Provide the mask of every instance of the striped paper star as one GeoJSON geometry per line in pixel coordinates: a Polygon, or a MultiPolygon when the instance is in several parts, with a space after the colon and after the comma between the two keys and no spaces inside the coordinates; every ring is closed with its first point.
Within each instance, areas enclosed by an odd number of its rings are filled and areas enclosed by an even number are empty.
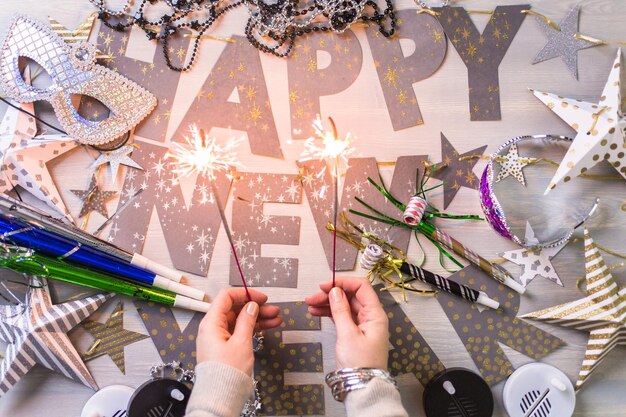
{"type": "Polygon", "coordinates": [[[123,315],[122,304],[120,301],[105,323],[87,320],[83,326],[88,331],[91,333],[95,340],[91,348],[80,356],[85,362],[104,355],[109,355],[121,372],[125,374],[124,347],[131,344],[150,337],[146,335],[124,329],[123,324],[123,315]]]}
{"type": "Polygon", "coordinates": [[[108,294],[97,295],[56,305],[52,305],[47,286],[43,284],[42,288],[32,288],[25,304],[0,306],[0,340],[8,343],[7,350],[0,366],[0,396],[4,394],[20,380],[34,365],[38,364],[94,389],[98,388],[95,381],[82,361],[79,355],[66,334],[69,331],[94,312],[107,300],[114,295],[108,294]]]}
{"type": "Polygon", "coordinates": [[[608,269],[598,249],[589,234],[585,229],[585,257],[587,296],[581,299],[524,315],[521,317],[533,319],[586,331],[590,334],[583,362],[576,384],[576,390],[580,389],[593,371],[612,349],[618,345],[626,345],[626,288],[619,289],[608,269]]]}
{"type": "Polygon", "coordinates": [[[67,29],[64,25],[51,17],[48,17],[48,19],[53,31],[63,39],[66,43],[70,44],[87,42],[97,16],[98,12],[94,12],[88,16],[84,22],[79,25],[76,29],[72,30],[67,29]]]}

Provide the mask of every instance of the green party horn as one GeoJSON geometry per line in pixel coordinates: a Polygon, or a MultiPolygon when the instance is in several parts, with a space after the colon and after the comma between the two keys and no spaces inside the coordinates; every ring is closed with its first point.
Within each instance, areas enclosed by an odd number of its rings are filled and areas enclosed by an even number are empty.
{"type": "Polygon", "coordinates": [[[207,312],[211,303],[197,300],[155,287],[149,287],[126,281],[95,271],[73,265],[57,259],[47,257],[26,249],[13,246],[1,245],[0,249],[4,250],[6,254],[0,254],[0,267],[33,276],[49,278],[96,289],[118,293],[170,306],[201,312],[207,312]]]}

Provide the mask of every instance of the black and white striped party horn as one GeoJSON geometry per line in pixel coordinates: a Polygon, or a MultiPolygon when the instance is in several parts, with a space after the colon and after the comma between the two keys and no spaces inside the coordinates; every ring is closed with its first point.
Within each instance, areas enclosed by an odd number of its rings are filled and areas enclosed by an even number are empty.
{"type": "MultiPolygon", "coordinates": [[[[434,286],[438,289],[462,298],[470,302],[479,304],[494,309],[499,309],[499,303],[488,296],[485,292],[479,291],[416,266],[403,261],[399,268],[402,273],[412,278],[404,281],[405,283],[414,280],[418,280],[434,286]]],[[[362,267],[369,270],[373,270],[380,263],[384,261],[385,253],[379,245],[371,243],[364,248],[360,263],[362,267]]]]}

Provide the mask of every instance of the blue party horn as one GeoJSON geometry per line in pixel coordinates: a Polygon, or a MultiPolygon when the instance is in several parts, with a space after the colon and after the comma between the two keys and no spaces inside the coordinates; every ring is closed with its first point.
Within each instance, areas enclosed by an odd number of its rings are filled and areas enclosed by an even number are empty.
{"type": "Polygon", "coordinates": [[[13,244],[31,249],[47,256],[95,270],[107,273],[120,278],[163,289],[198,300],[203,300],[205,295],[203,291],[167,279],[161,276],[130,265],[122,260],[100,250],[52,232],[33,224],[0,214],[0,238],[3,242],[13,244]]]}

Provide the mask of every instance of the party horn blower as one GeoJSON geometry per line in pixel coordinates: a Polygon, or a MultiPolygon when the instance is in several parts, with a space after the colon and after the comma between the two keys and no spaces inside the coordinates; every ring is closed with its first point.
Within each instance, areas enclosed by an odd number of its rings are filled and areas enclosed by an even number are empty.
{"type": "MultiPolygon", "coordinates": [[[[211,304],[194,299],[162,289],[144,286],[71,264],[60,260],[47,257],[28,250],[0,255],[0,267],[33,276],[45,277],[95,289],[113,292],[163,304],[169,306],[201,312],[207,312],[211,304]]],[[[12,250],[5,247],[4,250],[12,250]]]]}
{"type": "Polygon", "coordinates": [[[142,255],[137,253],[130,253],[110,243],[100,239],[77,227],[72,224],[68,224],[51,216],[28,204],[15,199],[5,194],[0,194],[0,212],[29,223],[34,224],[49,231],[76,241],[82,245],[91,247],[107,254],[115,257],[126,263],[176,282],[181,282],[183,278],[182,273],[153,261],[142,255]]]}
{"type": "MultiPolygon", "coordinates": [[[[485,292],[479,291],[416,266],[401,260],[398,270],[412,279],[402,281],[404,285],[412,280],[418,280],[431,285],[438,289],[464,299],[470,302],[479,304],[494,309],[499,309],[499,303],[488,296],[485,292]]],[[[364,249],[361,261],[361,266],[366,269],[373,271],[379,266],[384,267],[385,257],[388,256],[381,247],[376,244],[371,243],[364,249]]],[[[394,262],[399,260],[393,259],[394,262]]]]}
{"type": "Polygon", "coordinates": [[[102,252],[87,245],[83,245],[76,241],[54,233],[15,218],[0,214],[0,240],[8,244],[13,244],[36,251],[47,256],[65,260],[71,263],[95,270],[124,279],[133,281],[171,291],[175,293],[199,300],[204,300],[205,292],[173,281],[127,264],[115,257],[102,252]]]}
{"type": "Polygon", "coordinates": [[[517,292],[523,294],[526,289],[522,285],[515,281],[509,272],[501,266],[488,261],[446,233],[437,228],[432,224],[424,222],[420,222],[418,226],[420,231],[447,248],[468,261],[472,264],[478,267],[484,272],[503,284],[517,292]]]}
{"type": "Polygon", "coordinates": [[[427,203],[426,192],[438,186],[428,189],[424,188],[434,168],[428,167],[429,171],[428,175],[423,175],[420,182],[419,177],[419,170],[416,176],[417,191],[407,204],[402,203],[392,195],[381,181],[380,185],[370,178],[367,179],[377,190],[403,213],[403,221],[393,218],[370,205],[360,198],[354,198],[377,216],[351,209],[351,213],[373,220],[393,226],[403,227],[423,234],[437,247],[441,254],[448,257],[460,267],[464,266],[442,247],[442,246],[462,257],[479,268],[494,279],[521,294],[525,293],[525,288],[515,280],[509,272],[501,266],[490,262],[433,225],[429,220],[436,217],[450,219],[460,219],[483,220],[479,217],[472,215],[454,215],[441,212],[427,203]]]}

